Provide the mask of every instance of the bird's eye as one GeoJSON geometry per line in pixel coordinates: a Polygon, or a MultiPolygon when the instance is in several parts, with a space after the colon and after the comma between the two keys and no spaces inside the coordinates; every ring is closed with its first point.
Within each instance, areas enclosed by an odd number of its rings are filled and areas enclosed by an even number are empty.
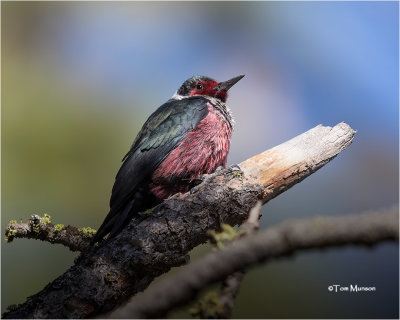
{"type": "Polygon", "coordinates": [[[203,90],[203,85],[201,84],[197,84],[196,87],[197,90],[203,90]]]}

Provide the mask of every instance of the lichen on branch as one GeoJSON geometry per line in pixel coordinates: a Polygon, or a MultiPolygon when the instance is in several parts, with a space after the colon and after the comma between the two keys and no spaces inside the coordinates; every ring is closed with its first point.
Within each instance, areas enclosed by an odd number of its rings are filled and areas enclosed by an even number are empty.
{"type": "Polygon", "coordinates": [[[27,223],[19,223],[15,220],[11,220],[8,225],[5,232],[5,241],[9,243],[13,241],[16,238],[20,238],[35,239],[64,245],[72,251],[84,251],[88,246],[91,238],[96,231],[90,227],[84,228],[77,228],[69,225],[65,226],[62,224],[55,224],[51,223],[51,216],[46,213],[41,217],[35,214],[31,216],[27,223]]]}

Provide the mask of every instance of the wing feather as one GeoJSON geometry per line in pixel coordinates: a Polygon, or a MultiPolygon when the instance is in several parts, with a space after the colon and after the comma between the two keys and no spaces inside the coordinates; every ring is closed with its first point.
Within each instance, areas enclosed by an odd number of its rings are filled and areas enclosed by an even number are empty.
{"type": "Polygon", "coordinates": [[[202,97],[192,97],[182,100],[170,100],[163,105],[151,115],[142,128],[134,142],[130,150],[124,158],[123,163],[116,177],[110,201],[110,205],[111,209],[125,206],[130,199],[137,188],[143,181],[149,179],[151,175],[161,163],[183,138],[187,132],[196,127],[199,122],[207,116],[208,112],[206,99],[202,97]]]}

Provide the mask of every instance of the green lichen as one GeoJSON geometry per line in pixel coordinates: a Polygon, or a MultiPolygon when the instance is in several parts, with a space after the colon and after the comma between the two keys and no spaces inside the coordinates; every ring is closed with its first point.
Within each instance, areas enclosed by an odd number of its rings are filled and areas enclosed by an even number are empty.
{"type": "Polygon", "coordinates": [[[242,174],[243,173],[239,171],[235,171],[234,173],[233,171],[233,177],[236,178],[242,179],[243,178],[242,174]]]}
{"type": "Polygon", "coordinates": [[[59,231],[63,230],[64,226],[63,224],[56,224],[55,226],[54,224],[54,229],[55,231],[59,231]]]}
{"type": "Polygon", "coordinates": [[[17,234],[17,230],[13,228],[9,228],[8,231],[8,236],[12,236],[13,237],[17,234]]]}
{"type": "Polygon", "coordinates": [[[211,242],[218,248],[223,248],[225,242],[228,242],[233,240],[239,236],[239,233],[233,228],[230,225],[221,223],[221,229],[222,231],[218,233],[214,230],[209,230],[208,229],[207,234],[210,238],[211,242]]]}
{"type": "Polygon", "coordinates": [[[118,273],[117,273],[113,271],[108,271],[105,277],[105,280],[108,282],[113,282],[117,281],[119,277],[118,278],[118,273]]]}
{"type": "Polygon", "coordinates": [[[147,210],[142,213],[147,215],[152,213],[153,212],[153,208],[149,208],[151,209],[147,209],[147,210]]]}
{"type": "Polygon", "coordinates": [[[17,224],[17,221],[15,220],[10,220],[9,223],[9,225],[13,225],[17,224]]]}
{"type": "Polygon", "coordinates": [[[94,236],[95,235],[97,231],[89,227],[83,227],[78,229],[79,232],[83,233],[83,235],[90,238],[94,236]]]}
{"type": "Polygon", "coordinates": [[[12,241],[14,237],[12,236],[8,233],[5,237],[6,238],[4,238],[6,243],[8,243],[12,241]]]}
{"type": "Polygon", "coordinates": [[[189,309],[189,312],[192,317],[206,319],[211,319],[220,318],[223,311],[222,305],[216,292],[212,291],[207,294],[204,298],[196,302],[195,306],[189,309]]]}
{"type": "Polygon", "coordinates": [[[40,231],[40,224],[36,224],[32,226],[32,230],[36,233],[39,233],[40,231]]]}
{"type": "Polygon", "coordinates": [[[12,241],[15,236],[16,236],[17,232],[17,230],[13,227],[13,223],[12,225],[9,225],[9,226],[6,230],[5,240],[7,243],[12,241]]]}
{"type": "Polygon", "coordinates": [[[46,213],[45,212],[42,218],[41,216],[41,222],[45,223],[43,224],[47,224],[51,223],[51,216],[46,213]]]}

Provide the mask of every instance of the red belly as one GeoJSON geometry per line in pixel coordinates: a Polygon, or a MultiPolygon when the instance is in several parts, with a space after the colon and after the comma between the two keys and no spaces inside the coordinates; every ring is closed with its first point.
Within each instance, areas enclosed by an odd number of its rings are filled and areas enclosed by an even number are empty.
{"type": "Polygon", "coordinates": [[[209,113],[199,124],[196,128],[189,132],[176,148],[170,153],[153,174],[150,189],[155,196],[160,200],[166,199],[169,196],[178,192],[187,192],[192,181],[203,174],[212,173],[220,166],[226,167],[226,165],[232,131],[231,127],[220,113],[211,104],[207,104],[209,113]]]}

